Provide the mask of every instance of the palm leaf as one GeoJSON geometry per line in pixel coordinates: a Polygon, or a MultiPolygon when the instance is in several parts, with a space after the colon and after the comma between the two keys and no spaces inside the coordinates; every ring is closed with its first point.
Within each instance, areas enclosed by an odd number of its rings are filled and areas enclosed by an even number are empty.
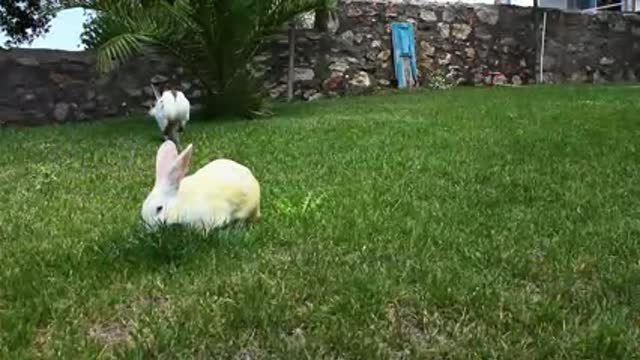
{"type": "Polygon", "coordinates": [[[135,55],[139,55],[141,50],[145,44],[151,43],[153,40],[142,35],[130,34],[121,34],[108,40],[102,45],[97,53],[97,65],[100,72],[109,72],[135,55]]]}

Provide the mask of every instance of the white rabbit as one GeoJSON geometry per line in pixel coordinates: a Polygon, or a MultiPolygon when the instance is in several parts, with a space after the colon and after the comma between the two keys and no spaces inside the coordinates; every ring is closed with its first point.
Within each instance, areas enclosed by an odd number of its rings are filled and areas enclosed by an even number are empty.
{"type": "Polygon", "coordinates": [[[175,224],[175,223],[192,225],[206,231],[226,225],[237,220],[257,220],[260,216],[260,185],[249,169],[231,160],[225,159],[218,159],[209,163],[190,176],[186,176],[193,149],[191,144],[178,155],[176,145],[168,139],[158,149],[156,161],[156,174],[155,185],[143,203],[141,214],[144,222],[152,228],[159,223],[175,224]]]}
{"type": "Polygon", "coordinates": [[[179,146],[178,132],[183,132],[190,117],[190,103],[183,92],[173,89],[165,90],[161,96],[153,85],[154,84],[150,84],[156,99],[155,105],[147,113],[155,118],[165,140],[172,140],[179,146]]]}

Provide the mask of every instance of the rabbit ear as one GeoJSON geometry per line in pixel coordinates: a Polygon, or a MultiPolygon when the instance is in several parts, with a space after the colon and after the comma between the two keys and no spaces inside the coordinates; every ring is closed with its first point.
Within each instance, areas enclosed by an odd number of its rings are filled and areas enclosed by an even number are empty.
{"type": "Polygon", "coordinates": [[[193,150],[192,144],[189,144],[185,150],[183,150],[173,163],[169,176],[168,175],[170,184],[174,186],[178,186],[182,180],[186,175],[192,154],[193,150]]]}
{"type": "Polygon", "coordinates": [[[165,182],[169,180],[169,176],[175,161],[178,156],[176,145],[172,141],[168,140],[162,144],[158,150],[156,160],[156,184],[161,182],[165,182]]]}
{"type": "Polygon", "coordinates": [[[157,100],[159,100],[161,97],[159,93],[153,84],[151,84],[151,87],[153,92],[156,99],[157,100]]]}

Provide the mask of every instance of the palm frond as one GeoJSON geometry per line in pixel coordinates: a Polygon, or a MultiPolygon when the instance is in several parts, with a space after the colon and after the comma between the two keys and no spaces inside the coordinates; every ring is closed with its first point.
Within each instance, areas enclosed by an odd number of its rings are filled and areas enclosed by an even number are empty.
{"type": "Polygon", "coordinates": [[[102,72],[108,72],[125,62],[134,56],[139,54],[144,45],[153,42],[153,40],[143,35],[140,35],[125,33],[113,37],[105,42],[99,49],[96,55],[98,70],[102,72]]]}

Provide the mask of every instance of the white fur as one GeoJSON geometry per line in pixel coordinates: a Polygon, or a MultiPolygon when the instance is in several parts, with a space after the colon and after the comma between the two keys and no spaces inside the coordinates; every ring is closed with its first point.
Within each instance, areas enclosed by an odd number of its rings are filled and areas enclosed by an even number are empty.
{"type": "Polygon", "coordinates": [[[159,223],[178,223],[191,225],[207,230],[224,226],[234,221],[256,219],[260,216],[260,186],[250,170],[244,166],[228,159],[218,159],[209,163],[190,176],[185,176],[193,149],[191,144],[178,156],[174,142],[166,141],[159,147],[156,163],[156,179],[154,187],[143,203],[141,214],[144,222],[152,228],[159,223]]]}
{"type": "Polygon", "coordinates": [[[180,123],[180,124],[184,130],[190,118],[190,103],[182,91],[176,91],[175,98],[170,90],[166,90],[160,97],[157,91],[152,84],[152,88],[156,98],[156,104],[149,110],[148,114],[154,117],[161,131],[164,132],[169,123],[180,123]]]}

